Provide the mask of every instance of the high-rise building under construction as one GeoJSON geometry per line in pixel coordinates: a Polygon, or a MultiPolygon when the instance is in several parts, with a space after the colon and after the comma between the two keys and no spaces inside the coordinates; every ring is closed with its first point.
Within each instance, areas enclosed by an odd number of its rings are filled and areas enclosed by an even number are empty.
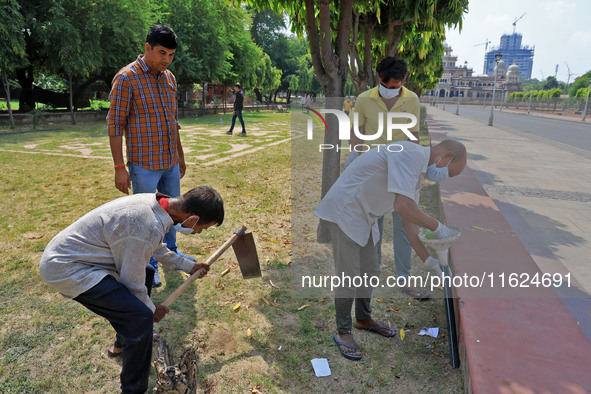
{"type": "Polygon", "coordinates": [[[516,63],[519,67],[521,79],[530,79],[532,74],[533,59],[534,53],[534,46],[526,46],[522,45],[522,35],[518,33],[514,33],[512,34],[504,34],[501,38],[500,45],[489,50],[485,56],[485,75],[494,75],[495,59],[495,54],[500,53],[506,64],[511,64],[516,63]]]}

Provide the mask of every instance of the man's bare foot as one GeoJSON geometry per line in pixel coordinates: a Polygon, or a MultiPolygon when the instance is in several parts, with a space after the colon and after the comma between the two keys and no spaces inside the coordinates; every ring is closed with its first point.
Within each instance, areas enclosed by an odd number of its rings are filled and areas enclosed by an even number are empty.
{"type": "Polygon", "coordinates": [[[357,344],[355,342],[351,333],[339,333],[333,337],[333,338],[337,344],[342,355],[347,358],[353,360],[357,360],[361,359],[362,355],[358,348],[357,344]]]}

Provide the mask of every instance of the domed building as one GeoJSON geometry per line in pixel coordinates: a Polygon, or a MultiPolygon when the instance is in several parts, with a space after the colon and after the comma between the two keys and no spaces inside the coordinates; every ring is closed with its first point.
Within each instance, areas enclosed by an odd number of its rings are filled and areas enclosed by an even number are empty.
{"type": "Polygon", "coordinates": [[[520,72],[519,66],[514,62],[509,68],[506,77],[505,86],[507,91],[511,93],[517,91],[521,91],[520,72]]]}
{"type": "MultiPolygon", "coordinates": [[[[436,96],[440,98],[459,97],[477,99],[490,99],[492,96],[493,88],[495,77],[493,72],[492,75],[473,75],[473,69],[468,67],[465,61],[463,66],[457,66],[457,56],[452,55],[452,48],[446,43],[444,43],[445,52],[442,60],[443,64],[444,72],[437,86],[434,90],[424,93],[429,96],[436,96]]],[[[495,69],[497,74],[497,83],[495,96],[497,101],[502,98],[504,101],[509,94],[518,91],[522,91],[521,87],[519,66],[514,62],[507,71],[505,61],[501,59],[495,69]]]]}
{"type": "Polygon", "coordinates": [[[495,68],[497,75],[497,81],[499,77],[500,78],[503,78],[505,75],[505,69],[506,69],[505,65],[505,61],[501,59],[495,68]]]}

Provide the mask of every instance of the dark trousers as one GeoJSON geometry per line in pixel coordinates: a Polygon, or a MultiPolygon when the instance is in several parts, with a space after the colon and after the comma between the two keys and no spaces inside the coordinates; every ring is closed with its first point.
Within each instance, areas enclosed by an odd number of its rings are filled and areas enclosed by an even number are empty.
{"type": "Polygon", "coordinates": [[[238,117],[242,126],[242,133],[246,133],[245,128],[245,126],[242,115],[242,110],[234,110],[235,114],[233,115],[232,120],[231,126],[229,131],[232,132],[234,128],[236,119],[238,117]]]}
{"type": "MultiPolygon", "coordinates": [[[[361,247],[345,234],[337,224],[331,223],[333,250],[333,255],[335,263],[335,273],[340,279],[345,275],[350,277],[379,276],[380,269],[377,258],[377,249],[371,236],[367,244],[361,247]]],[[[372,286],[364,286],[356,287],[345,284],[335,288],[335,308],[337,329],[339,333],[350,333],[352,328],[351,308],[355,302],[355,317],[360,320],[371,320],[371,309],[370,304],[373,290],[372,286]]]]}
{"type": "Polygon", "coordinates": [[[126,286],[119,282],[113,276],[106,276],[102,281],[91,289],[73,299],[91,311],[107,319],[115,330],[118,338],[123,347],[122,358],[122,370],[120,376],[122,393],[143,393],[147,390],[151,365],[152,353],[153,313],[149,308],[128,290],[126,286]]]}

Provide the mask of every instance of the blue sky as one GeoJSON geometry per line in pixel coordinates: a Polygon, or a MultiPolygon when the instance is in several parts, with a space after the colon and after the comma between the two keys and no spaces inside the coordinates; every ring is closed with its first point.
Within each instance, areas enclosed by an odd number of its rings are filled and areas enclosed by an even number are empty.
{"type": "Polygon", "coordinates": [[[458,63],[463,65],[464,61],[468,61],[468,67],[473,68],[476,74],[482,74],[485,45],[473,46],[488,40],[493,42],[488,46],[499,46],[501,34],[512,33],[514,20],[525,14],[516,24],[516,33],[521,33],[523,37],[522,44],[535,47],[532,77],[540,79],[554,76],[557,63],[559,66],[557,79],[566,82],[568,75],[566,62],[570,68],[571,75],[570,82],[591,69],[591,0],[470,0],[469,10],[464,19],[462,31],[456,29],[447,31],[446,41],[452,48],[454,53],[458,58],[458,63]]]}

